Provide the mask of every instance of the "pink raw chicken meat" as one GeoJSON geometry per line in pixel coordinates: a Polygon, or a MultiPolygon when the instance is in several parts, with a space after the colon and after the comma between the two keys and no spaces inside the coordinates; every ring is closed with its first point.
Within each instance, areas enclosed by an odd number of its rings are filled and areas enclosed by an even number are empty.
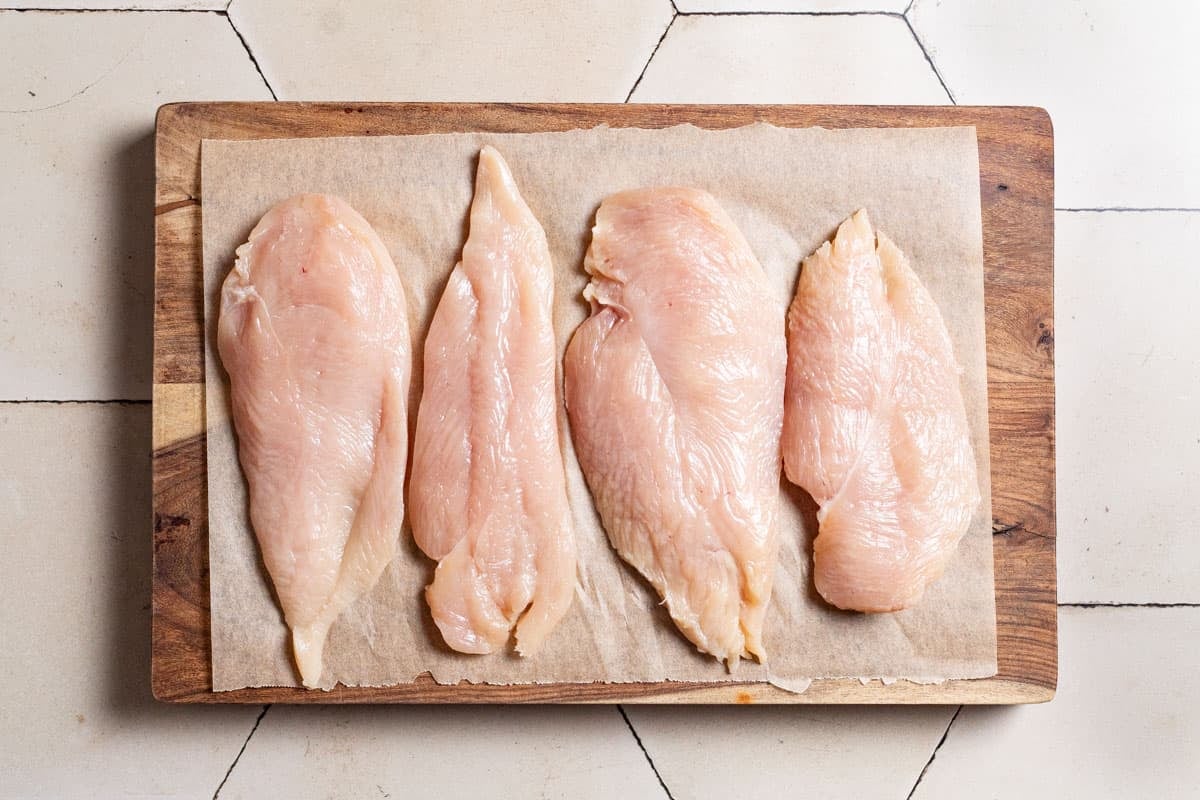
{"type": "Polygon", "coordinates": [[[654,586],[679,630],[699,649],[733,665],[745,654],[763,660],[762,628],[776,566],[780,457],[785,350],[783,314],[772,297],[762,268],[738,229],[709,193],[688,188],[658,188],[623,192],[606,199],[599,209],[584,267],[593,276],[584,293],[592,305],[592,316],[578,327],[569,345],[565,362],[565,388],[574,445],[613,547],[654,586]]]}
{"type": "Polygon", "coordinates": [[[895,611],[915,604],[944,569],[981,501],[960,384],[959,370],[940,311],[898,248],[881,233],[877,237],[864,210],[840,225],[835,238],[805,260],[787,320],[789,358],[783,444],[786,477],[808,491],[818,504],[819,534],[814,543],[815,585],[824,599],[841,608],[873,612],[895,611]]]}
{"type": "Polygon", "coordinates": [[[327,631],[341,612],[372,587],[397,551],[402,522],[407,436],[406,404],[411,358],[404,292],[395,265],[371,226],[341,198],[307,193],[285,200],[267,212],[237,252],[236,264],[223,284],[217,338],[219,354],[230,377],[233,420],[238,435],[239,455],[249,488],[250,518],[293,639],[294,655],[306,687],[319,683],[327,631]]]}
{"type": "Polygon", "coordinates": [[[545,233],[519,193],[507,165],[493,148],[485,146],[480,154],[467,241],[433,318],[424,351],[424,386],[416,427],[410,497],[412,531],[419,547],[439,563],[426,595],[436,624],[449,647],[464,653],[490,653],[505,646],[514,627],[518,654],[534,655],[570,606],[576,585],[576,555],[559,434],[556,345],[552,323],[553,271],[545,233]]]}

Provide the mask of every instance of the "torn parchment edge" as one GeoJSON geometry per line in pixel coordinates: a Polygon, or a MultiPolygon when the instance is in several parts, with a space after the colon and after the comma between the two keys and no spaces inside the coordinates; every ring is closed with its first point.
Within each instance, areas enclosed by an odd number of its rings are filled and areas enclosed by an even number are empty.
{"type": "MultiPolygon", "coordinates": [[[[959,678],[872,676],[825,676],[813,678],[788,678],[772,676],[764,680],[742,681],[734,679],[726,681],[701,681],[705,688],[727,686],[771,686],[796,695],[805,694],[814,684],[826,681],[839,681],[856,680],[864,687],[878,681],[884,688],[899,684],[908,684],[920,686],[942,685],[952,681],[966,681],[987,680],[993,678],[995,674],[959,678]]],[[[553,682],[525,682],[503,683],[488,681],[473,681],[466,679],[454,681],[440,681],[426,671],[422,676],[428,676],[439,686],[497,686],[501,687],[602,685],[614,687],[652,685],[659,687],[677,685],[681,687],[694,688],[698,681],[681,681],[673,679],[664,679],[657,681],[602,681],[561,683],[553,682]]],[[[348,685],[339,682],[332,687],[309,690],[329,692],[337,688],[355,689],[364,688],[391,688],[414,685],[416,682],[400,683],[378,686],[371,686],[355,684],[348,685]]],[[[271,684],[263,684],[245,688],[300,688],[271,684]]],[[[217,694],[238,689],[216,691],[217,694]]]]}

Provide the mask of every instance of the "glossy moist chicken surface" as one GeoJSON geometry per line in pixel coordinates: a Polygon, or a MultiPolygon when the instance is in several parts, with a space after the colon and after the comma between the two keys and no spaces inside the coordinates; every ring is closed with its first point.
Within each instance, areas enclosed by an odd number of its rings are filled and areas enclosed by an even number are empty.
{"type": "Polygon", "coordinates": [[[658,591],[678,629],[701,650],[733,665],[745,654],[763,659],[762,629],[775,571],[785,348],[783,313],[773,300],[762,269],[741,233],[709,193],[687,188],[653,188],[620,193],[605,199],[598,212],[584,266],[592,277],[585,291],[593,313],[573,334],[564,364],[566,400],[576,452],[612,545],[658,591]]]}
{"type": "Polygon", "coordinates": [[[881,233],[877,237],[865,211],[859,211],[840,226],[835,237],[805,260],[787,320],[788,364],[783,450],[787,478],[809,491],[818,504],[819,534],[814,543],[814,573],[817,590],[829,602],[841,608],[875,612],[899,610],[913,605],[942,573],[981,502],[957,364],[939,309],[898,248],[881,233]]]}
{"type": "Polygon", "coordinates": [[[222,286],[217,341],[221,361],[230,378],[233,420],[237,435],[240,461],[248,484],[251,523],[293,639],[295,658],[305,686],[318,685],[322,671],[322,653],[328,630],[340,613],[373,586],[396,552],[403,518],[403,488],[407,451],[407,398],[411,360],[404,291],[392,260],[370,225],[341,198],[309,193],[287,199],[268,211],[237,252],[236,264],[222,286]]]}
{"type": "Polygon", "coordinates": [[[516,648],[522,655],[534,655],[569,608],[576,585],[576,555],[559,434],[556,345],[552,323],[553,273],[545,232],[521,196],[506,163],[492,147],[484,147],[480,155],[468,238],[433,317],[424,352],[424,390],[418,413],[410,494],[411,523],[418,546],[439,563],[426,595],[434,619],[447,645],[463,653],[487,653],[503,648],[515,626],[516,648]]]}

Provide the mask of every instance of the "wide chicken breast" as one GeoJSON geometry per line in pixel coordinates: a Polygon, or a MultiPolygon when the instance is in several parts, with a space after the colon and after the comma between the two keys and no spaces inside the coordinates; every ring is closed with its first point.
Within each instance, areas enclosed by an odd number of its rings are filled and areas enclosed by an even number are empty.
{"type": "Polygon", "coordinates": [[[765,657],[761,631],[775,573],[785,347],[783,313],[773,299],[762,268],[741,233],[710,194],[691,188],[652,188],[619,193],[606,199],[598,210],[584,266],[592,278],[584,292],[593,313],[575,332],[565,357],[565,392],[575,449],[612,545],[657,590],[677,627],[695,646],[734,667],[741,656],[765,657]]]}
{"type": "Polygon", "coordinates": [[[235,265],[222,285],[217,336],[218,353],[230,379],[232,410],[241,464],[248,484],[250,519],[292,637],[295,659],[306,687],[320,683],[325,638],[336,617],[374,584],[397,551],[403,515],[403,489],[407,451],[406,403],[411,365],[405,295],[394,264],[376,233],[344,200],[328,195],[304,194],[287,199],[269,210],[237,252],[235,265]]]}

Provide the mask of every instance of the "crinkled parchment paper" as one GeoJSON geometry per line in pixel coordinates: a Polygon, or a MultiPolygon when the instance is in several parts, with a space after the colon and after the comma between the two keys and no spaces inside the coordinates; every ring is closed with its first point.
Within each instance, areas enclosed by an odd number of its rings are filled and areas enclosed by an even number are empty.
{"type": "Polygon", "coordinates": [[[335,622],[325,653],[324,684],[383,685],[408,682],[428,670],[436,680],[502,683],[767,680],[797,690],[816,677],[901,678],[925,682],[991,676],[997,671],[990,508],[981,227],[977,149],[974,128],[821,130],[756,126],[709,132],[688,126],[657,130],[599,128],[561,133],[495,134],[204,142],[202,152],[203,253],[207,316],[207,401],[213,689],[298,684],[285,628],[248,523],[245,490],[228,413],[227,378],[215,356],[213,302],[238,246],[271,205],[297,192],[332,192],[346,198],[378,231],[396,262],[407,292],[415,360],[409,412],[414,419],[421,388],[420,353],[432,311],[463,244],[477,152],[484,143],[495,145],[509,162],[523,195],[546,229],[557,273],[555,320],[560,351],[588,312],[580,293],[587,280],[581,266],[595,209],[604,197],[619,190],[648,185],[691,185],[711,191],[738,224],[768,273],[781,309],[791,300],[801,259],[832,234],[838,223],[860,207],[902,248],[942,309],[959,357],[985,501],[946,572],[916,608],[895,614],[867,615],[835,611],[816,596],[809,573],[815,508],[806,494],[785,484],[781,490],[781,553],[765,635],[769,664],[742,663],[734,676],[679,636],[650,588],[611,551],[571,448],[564,412],[560,416],[579,557],[579,583],[573,607],[535,659],[523,660],[510,653],[481,656],[456,655],[443,645],[422,598],[434,566],[415,547],[406,527],[399,555],[373,590],[335,622]]]}

